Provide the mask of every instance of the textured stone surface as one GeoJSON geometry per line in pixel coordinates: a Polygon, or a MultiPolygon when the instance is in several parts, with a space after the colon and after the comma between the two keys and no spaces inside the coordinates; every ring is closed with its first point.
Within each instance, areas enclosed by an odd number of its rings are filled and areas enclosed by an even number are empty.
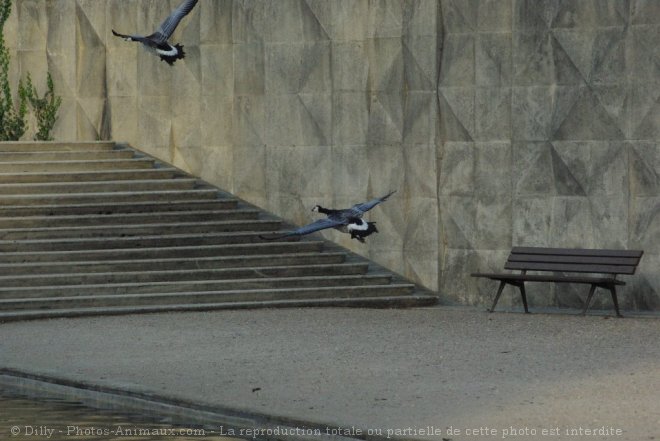
{"type": "MultiPolygon", "coordinates": [[[[447,0],[442,2],[445,37],[439,80],[439,182],[441,292],[462,302],[488,304],[496,288],[493,283],[464,277],[472,270],[500,270],[511,245],[586,247],[642,248],[647,252],[638,273],[624,290],[623,303],[630,308],[657,309],[658,281],[648,262],[657,262],[658,220],[658,114],[657,68],[659,35],[657,28],[659,10],[648,2],[538,1],[463,2],[447,0]],[[494,154],[497,145],[508,140],[512,143],[509,158],[494,154]]],[[[531,304],[580,307],[586,294],[581,286],[530,286],[531,304]]],[[[598,296],[598,306],[611,308],[608,298],[598,296]]],[[[505,300],[517,305],[517,293],[510,291],[505,300]]]]}
{"type": "MultiPolygon", "coordinates": [[[[309,209],[316,203],[342,208],[396,188],[396,196],[368,216],[377,221],[381,232],[363,245],[332,231],[323,234],[457,301],[472,304],[489,304],[495,288],[490,283],[468,277],[473,270],[499,270],[512,245],[575,246],[642,248],[647,252],[639,272],[625,289],[622,300],[628,308],[659,309],[660,283],[653,269],[658,263],[660,175],[660,10],[654,1],[530,0],[202,0],[175,32],[173,41],[184,43],[187,58],[170,67],[139,47],[112,36],[111,30],[150,33],[178,1],[18,0],[6,28],[15,80],[29,70],[40,88],[48,68],[64,101],[54,133],[56,139],[115,139],[128,142],[299,224],[315,219],[309,209]]],[[[580,306],[581,287],[529,287],[534,304],[580,306]]],[[[514,295],[503,304],[518,305],[514,295]]]]}

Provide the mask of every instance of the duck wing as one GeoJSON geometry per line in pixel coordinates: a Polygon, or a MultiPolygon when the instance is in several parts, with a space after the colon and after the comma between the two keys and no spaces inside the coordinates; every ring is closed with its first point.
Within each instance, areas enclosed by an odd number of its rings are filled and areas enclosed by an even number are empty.
{"type": "Polygon", "coordinates": [[[360,217],[365,213],[370,210],[377,205],[387,200],[392,194],[396,192],[396,189],[384,196],[377,198],[371,200],[363,203],[357,204],[350,208],[349,210],[353,216],[360,217]]]}
{"type": "Polygon", "coordinates": [[[163,43],[167,41],[173,33],[181,20],[187,15],[188,15],[193,8],[197,4],[198,0],[185,0],[167,17],[156,31],[155,33],[150,36],[156,43],[163,43]]]}
{"type": "Polygon", "coordinates": [[[112,31],[113,35],[127,40],[137,41],[141,41],[145,38],[144,37],[139,35],[131,35],[123,34],[116,32],[113,28],[112,31]]]}
{"type": "Polygon", "coordinates": [[[345,225],[345,222],[339,219],[323,218],[294,230],[277,234],[273,236],[266,236],[260,235],[259,237],[266,240],[275,240],[292,236],[300,236],[310,234],[314,232],[326,229],[333,228],[345,225]]]}

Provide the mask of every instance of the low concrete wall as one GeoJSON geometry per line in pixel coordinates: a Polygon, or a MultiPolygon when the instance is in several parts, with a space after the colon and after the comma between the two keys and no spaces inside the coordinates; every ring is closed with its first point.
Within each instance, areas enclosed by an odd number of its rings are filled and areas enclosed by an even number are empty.
{"type": "MultiPolygon", "coordinates": [[[[660,177],[658,57],[660,10],[654,2],[501,0],[479,2],[451,0],[203,0],[177,29],[173,40],[184,44],[188,57],[171,68],[144,50],[113,36],[110,31],[150,33],[179,1],[131,0],[18,0],[5,32],[12,47],[13,80],[29,71],[40,86],[49,68],[63,101],[55,139],[87,140],[112,138],[124,141],[202,177],[254,203],[301,224],[315,219],[309,209],[316,203],[340,208],[395,189],[399,192],[370,215],[382,231],[363,245],[331,231],[326,236],[462,304],[489,304],[494,286],[468,277],[471,271],[501,268],[511,245],[641,248],[646,251],[640,270],[622,295],[625,308],[660,310],[660,177]]],[[[580,306],[584,287],[531,287],[532,304],[580,306]]]]}

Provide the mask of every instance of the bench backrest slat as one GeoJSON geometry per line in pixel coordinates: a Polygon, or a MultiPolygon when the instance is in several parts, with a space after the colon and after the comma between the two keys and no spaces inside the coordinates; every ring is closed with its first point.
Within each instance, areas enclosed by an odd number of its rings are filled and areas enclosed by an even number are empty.
{"type": "Polygon", "coordinates": [[[624,274],[633,275],[644,251],[638,250],[604,250],[582,249],[543,248],[533,247],[514,247],[505,265],[506,269],[515,270],[546,271],[615,274],[624,274]]]}
{"type": "Polygon", "coordinates": [[[586,249],[564,248],[553,248],[531,247],[513,247],[511,253],[530,254],[537,254],[541,255],[545,254],[556,255],[580,255],[620,257],[636,257],[641,258],[643,251],[641,250],[622,250],[600,249],[586,249]]]}
{"type": "Polygon", "coordinates": [[[634,266],[638,264],[640,259],[636,257],[611,257],[589,256],[557,255],[540,255],[518,254],[511,254],[509,257],[509,261],[529,262],[550,263],[564,263],[587,264],[618,265],[630,265],[634,266]]]}

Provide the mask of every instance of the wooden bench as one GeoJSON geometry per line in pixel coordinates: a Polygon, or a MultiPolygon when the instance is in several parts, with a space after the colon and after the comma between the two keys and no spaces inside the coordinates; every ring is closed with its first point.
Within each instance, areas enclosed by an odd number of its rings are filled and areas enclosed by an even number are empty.
{"type": "Polygon", "coordinates": [[[620,274],[627,275],[633,275],[644,251],[636,250],[574,249],[529,247],[513,247],[504,267],[508,270],[519,270],[521,273],[472,273],[472,277],[484,277],[501,282],[490,311],[492,313],[506,284],[518,287],[520,291],[525,311],[529,313],[525,289],[525,282],[547,282],[587,284],[591,285],[582,314],[586,314],[596,288],[600,287],[610,291],[617,316],[622,317],[619,309],[616,290],[616,285],[626,285],[615,277],[620,274]],[[528,274],[527,271],[544,272],[546,274],[528,274]],[[593,275],[583,275],[589,272],[593,275]]]}

